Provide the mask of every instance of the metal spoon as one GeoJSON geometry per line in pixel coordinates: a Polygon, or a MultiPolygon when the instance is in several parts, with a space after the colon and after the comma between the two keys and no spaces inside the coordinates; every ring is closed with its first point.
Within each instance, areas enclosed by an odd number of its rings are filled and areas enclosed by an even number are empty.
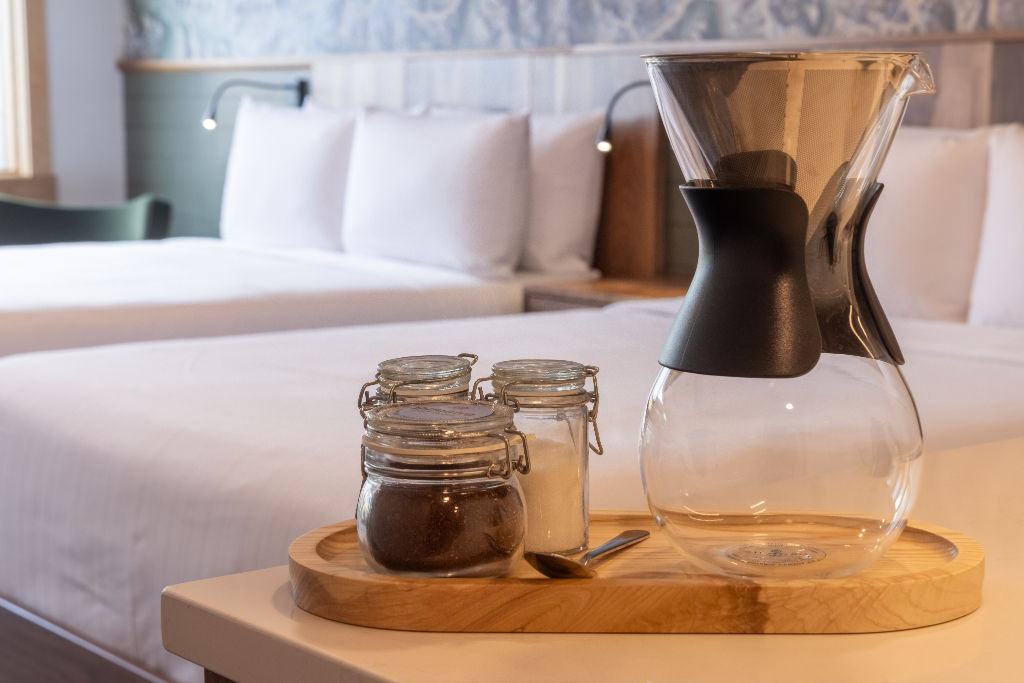
{"type": "Polygon", "coordinates": [[[636,544],[650,536],[649,532],[642,530],[627,530],[600,546],[588,552],[577,561],[566,556],[552,553],[546,553],[524,552],[524,559],[538,571],[551,578],[593,578],[597,573],[587,566],[600,557],[636,544]]]}

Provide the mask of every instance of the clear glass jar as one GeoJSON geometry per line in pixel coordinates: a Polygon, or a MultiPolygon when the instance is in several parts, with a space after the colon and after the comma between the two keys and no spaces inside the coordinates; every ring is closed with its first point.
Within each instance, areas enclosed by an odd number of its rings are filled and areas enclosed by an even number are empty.
{"type": "Polygon", "coordinates": [[[526,550],[534,552],[571,552],[586,548],[588,541],[589,496],[588,477],[588,449],[602,453],[596,422],[599,399],[596,376],[599,368],[571,361],[540,359],[522,359],[499,362],[492,366],[492,376],[476,381],[474,388],[484,381],[491,380],[493,392],[484,397],[512,407],[516,411],[515,422],[517,428],[526,433],[530,451],[530,471],[521,480],[527,507],[526,550]],[[594,424],[596,446],[589,446],[589,424],[594,424]],[[593,381],[593,391],[588,391],[585,385],[588,377],[593,381]]]}
{"type": "Polygon", "coordinates": [[[838,354],[823,354],[813,371],[795,378],[743,378],[684,373],[663,367],[652,389],[645,414],[640,449],[644,485],[651,511],[676,546],[704,570],[741,577],[822,578],[848,575],[873,563],[898,537],[906,523],[920,476],[922,435],[913,400],[897,367],[887,362],[838,354]]]}
{"type": "Polygon", "coordinates": [[[400,357],[379,362],[375,379],[364,384],[359,392],[358,409],[365,419],[366,408],[389,403],[415,401],[449,401],[469,398],[469,392],[472,367],[478,360],[478,355],[467,353],[455,355],[424,355],[400,357]],[[369,389],[376,385],[375,393],[371,396],[369,389]]]}
{"type": "Polygon", "coordinates": [[[525,528],[524,499],[515,473],[529,470],[529,457],[524,435],[513,428],[513,410],[487,401],[436,401],[382,405],[367,410],[362,449],[364,479],[357,505],[356,520],[360,548],[368,564],[376,571],[412,577],[451,577],[496,576],[507,573],[522,557],[525,528]]]}

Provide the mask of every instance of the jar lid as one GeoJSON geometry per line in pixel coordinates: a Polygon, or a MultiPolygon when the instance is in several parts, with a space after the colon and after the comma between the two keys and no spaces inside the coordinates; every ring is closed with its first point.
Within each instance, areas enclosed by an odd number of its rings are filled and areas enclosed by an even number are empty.
{"type": "Polygon", "coordinates": [[[432,439],[447,439],[478,436],[502,432],[513,425],[513,411],[510,407],[486,401],[435,401],[429,402],[387,404],[367,410],[366,429],[381,434],[432,439]]]}
{"type": "Polygon", "coordinates": [[[472,361],[466,357],[443,355],[419,355],[395,358],[383,361],[378,364],[378,372],[382,380],[395,381],[406,381],[415,380],[427,382],[443,380],[466,375],[471,372],[472,361]]]}
{"type": "Polygon", "coordinates": [[[504,389],[507,395],[560,394],[578,394],[585,393],[585,381],[588,375],[588,367],[575,361],[547,359],[519,359],[499,362],[492,366],[493,383],[495,388],[499,393],[504,389]]]}

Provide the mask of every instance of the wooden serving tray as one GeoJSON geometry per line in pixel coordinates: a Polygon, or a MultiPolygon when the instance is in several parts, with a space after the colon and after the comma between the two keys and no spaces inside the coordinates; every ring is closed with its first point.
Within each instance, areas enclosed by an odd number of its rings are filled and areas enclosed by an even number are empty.
{"type": "Polygon", "coordinates": [[[591,514],[590,538],[599,543],[630,527],[652,531],[651,539],[600,562],[596,579],[550,579],[541,576],[524,561],[510,576],[498,578],[411,579],[375,573],[368,567],[359,551],[355,521],[333,524],[305,534],[291,544],[289,566],[294,600],[301,609],[328,619],[361,626],[403,630],[459,632],[629,632],[652,633],[850,633],[901,630],[945,622],[970,613],[980,606],[984,564],[984,549],[975,541],[959,533],[921,524],[910,525],[885,556],[865,571],[839,579],[793,580],[734,579],[696,573],[646,513],[606,512],[591,514]]]}

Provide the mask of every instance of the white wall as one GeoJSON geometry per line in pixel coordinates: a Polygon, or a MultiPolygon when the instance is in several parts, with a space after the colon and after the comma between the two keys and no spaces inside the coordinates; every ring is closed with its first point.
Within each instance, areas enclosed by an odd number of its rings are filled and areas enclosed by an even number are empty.
{"type": "Polygon", "coordinates": [[[116,65],[123,49],[126,12],[124,0],[46,0],[46,29],[48,60],[53,172],[57,177],[58,201],[71,204],[96,204],[118,202],[125,198],[126,179],[125,162],[125,133],[122,77],[116,65]]]}

